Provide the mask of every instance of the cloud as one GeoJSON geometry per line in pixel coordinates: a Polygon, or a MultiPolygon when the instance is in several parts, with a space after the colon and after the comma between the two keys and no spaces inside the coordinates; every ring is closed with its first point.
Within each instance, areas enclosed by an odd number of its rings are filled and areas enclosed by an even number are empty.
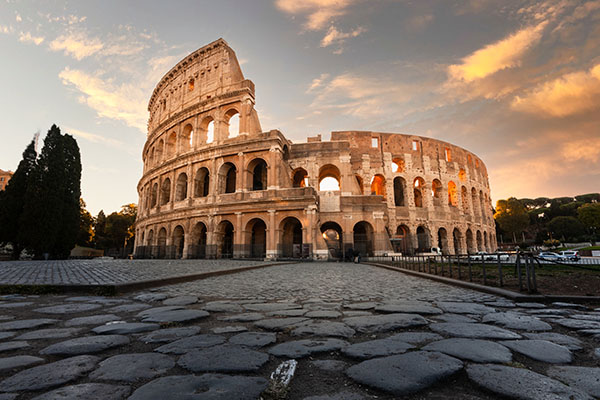
{"type": "Polygon", "coordinates": [[[333,44],[341,44],[347,39],[356,37],[365,32],[366,32],[366,29],[362,27],[359,27],[352,31],[348,32],[344,32],[337,30],[336,26],[331,26],[326,34],[321,41],[321,47],[325,47],[329,46],[333,44]]]}
{"type": "Polygon", "coordinates": [[[324,73],[319,76],[319,78],[314,78],[306,92],[309,93],[318,88],[322,86],[326,80],[331,75],[324,73]]]}
{"type": "Polygon", "coordinates": [[[312,31],[321,30],[331,23],[335,18],[344,15],[348,7],[357,0],[276,0],[276,7],[286,13],[293,15],[306,15],[306,21],[304,24],[305,28],[312,31]]]}
{"type": "Polygon", "coordinates": [[[24,42],[28,42],[33,43],[36,45],[40,45],[45,39],[46,38],[39,36],[41,37],[32,36],[30,32],[26,32],[26,33],[21,32],[19,36],[19,41],[24,42]]]}
{"type": "Polygon", "coordinates": [[[22,20],[22,16],[21,18],[20,14],[17,13],[15,17],[16,22],[21,22],[22,20]]]}
{"type": "Polygon", "coordinates": [[[589,138],[573,141],[569,141],[562,146],[562,156],[567,159],[575,161],[582,160],[600,164],[600,136],[595,138],[589,138]]]}
{"type": "Polygon", "coordinates": [[[118,85],[109,80],[102,79],[100,75],[92,75],[80,70],[73,70],[67,67],[58,75],[64,84],[73,86],[84,94],[79,98],[82,103],[86,104],[97,112],[98,116],[123,121],[128,125],[139,129],[143,132],[146,132],[147,112],[146,114],[145,106],[147,95],[140,87],[134,84],[124,84],[118,85]]]}
{"type": "Polygon", "coordinates": [[[77,60],[81,60],[98,52],[103,49],[104,45],[98,38],[89,38],[85,32],[81,31],[77,31],[61,35],[50,43],[50,49],[54,51],[64,51],[64,53],[73,57],[77,60]]]}
{"type": "Polygon", "coordinates": [[[14,32],[14,28],[12,26],[8,25],[0,25],[0,33],[6,34],[10,34],[14,32]]]}
{"type": "Polygon", "coordinates": [[[535,26],[530,26],[520,30],[505,38],[497,42],[488,45],[476,51],[462,59],[462,63],[448,66],[448,75],[451,80],[468,83],[480,79],[484,78],[501,70],[515,67],[521,65],[521,57],[534,45],[540,40],[546,22],[542,22],[535,26]]]}
{"type": "Polygon", "coordinates": [[[522,96],[516,96],[511,104],[511,108],[518,111],[534,114],[540,114],[552,117],[564,117],[600,108],[600,64],[598,64],[587,71],[579,71],[566,74],[560,77],[537,86],[522,96]]]}
{"type": "Polygon", "coordinates": [[[103,143],[113,147],[121,148],[124,143],[118,140],[87,132],[83,131],[73,128],[69,127],[65,127],[65,131],[69,134],[89,141],[95,143],[103,143]]]}
{"type": "Polygon", "coordinates": [[[406,26],[407,29],[413,31],[420,31],[428,25],[434,20],[434,16],[431,14],[427,14],[423,15],[418,15],[411,18],[407,21],[406,26]]]}

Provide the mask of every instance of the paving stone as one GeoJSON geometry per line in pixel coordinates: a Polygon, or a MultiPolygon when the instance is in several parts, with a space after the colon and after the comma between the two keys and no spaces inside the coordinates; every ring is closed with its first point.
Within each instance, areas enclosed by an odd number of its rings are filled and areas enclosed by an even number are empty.
{"type": "Polygon", "coordinates": [[[0,343],[0,352],[3,352],[17,350],[27,348],[31,346],[25,341],[6,341],[8,342],[4,342],[0,343]]]}
{"type": "Polygon", "coordinates": [[[144,310],[135,315],[138,317],[143,318],[148,317],[154,314],[159,313],[170,311],[181,310],[185,309],[185,307],[181,306],[162,306],[158,307],[155,307],[144,310]]]}
{"type": "Polygon", "coordinates": [[[56,355],[70,355],[91,354],[103,351],[107,349],[128,344],[130,343],[128,336],[118,335],[103,335],[101,336],[90,336],[72,339],[51,345],[41,350],[39,354],[56,355]]]}
{"type": "Polygon", "coordinates": [[[313,321],[295,328],[292,332],[292,335],[296,336],[309,335],[327,337],[341,337],[348,338],[354,336],[355,330],[343,323],[333,321],[313,321]]]}
{"type": "Polygon", "coordinates": [[[229,322],[252,322],[264,319],[264,315],[260,313],[246,313],[242,314],[239,314],[221,318],[218,319],[229,322]]]}
{"type": "Polygon", "coordinates": [[[516,306],[514,302],[503,300],[499,300],[497,301],[487,302],[483,303],[488,306],[494,307],[511,308],[515,308],[516,306]]]}
{"type": "Polygon", "coordinates": [[[439,352],[465,360],[481,363],[507,363],[512,361],[512,354],[509,349],[502,345],[491,341],[476,339],[454,338],[452,339],[445,339],[431,343],[422,348],[422,350],[439,352]]]}
{"type": "Polygon", "coordinates": [[[45,307],[35,309],[33,310],[40,313],[51,314],[65,314],[76,313],[95,310],[101,308],[102,306],[98,304],[80,303],[73,303],[71,304],[67,304],[45,307]]]}
{"type": "Polygon", "coordinates": [[[347,363],[342,361],[336,360],[315,360],[310,363],[317,368],[322,370],[336,372],[342,371],[346,369],[348,365],[347,363]]]}
{"type": "Polygon", "coordinates": [[[400,328],[405,328],[426,325],[427,321],[422,316],[413,314],[405,314],[400,313],[396,314],[391,314],[367,316],[349,317],[343,319],[343,322],[359,332],[381,332],[388,331],[400,328]]]}
{"type": "Polygon", "coordinates": [[[155,330],[160,329],[160,325],[151,323],[128,323],[111,323],[93,328],[92,331],[97,334],[129,334],[146,332],[155,330]]]}
{"type": "Polygon", "coordinates": [[[0,321],[3,321],[12,320],[16,317],[9,315],[0,315],[0,321]]]}
{"type": "Polygon", "coordinates": [[[197,349],[209,347],[221,344],[225,342],[225,337],[211,334],[202,334],[183,338],[157,348],[154,350],[161,353],[182,354],[197,349]]]}
{"type": "Polygon", "coordinates": [[[500,312],[488,314],[483,317],[482,322],[487,323],[491,322],[502,326],[506,328],[530,331],[547,331],[552,329],[551,325],[535,317],[521,314],[508,311],[510,312],[500,312]]]}
{"type": "Polygon", "coordinates": [[[584,305],[572,303],[562,302],[553,302],[552,305],[556,307],[567,308],[572,308],[582,310],[586,310],[589,308],[585,306],[584,305]]]}
{"type": "MultiPolygon", "coordinates": [[[[238,304],[233,303],[226,301],[216,301],[207,303],[203,307],[203,309],[212,312],[239,312],[243,311],[243,307],[238,304]]],[[[261,317],[262,319],[262,314],[261,317]]]]}
{"type": "Polygon", "coordinates": [[[445,312],[459,314],[485,314],[492,313],[496,311],[495,309],[481,304],[476,303],[458,302],[437,302],[437,306],[445,312]]]}
{"type": "Polygon", "coordinates": [[[226,326],[224,327],[220,327],[214,328],[213,327],[212,332],[216,334],[231,333],[235,333],[244,332],[248,330],[247,327],[243,326],[226,326]]]}
{"type": "Polygon", "coordinates": [[[511,331],[501,328],[495,326],[477,323],[435,323],[429,325],[430,329],[438,333],[456,337],[460,337],[486,339],[521,339],[520,335],[511,331]]]}
{"type": "Polygon", "coordinates": [[[517,340],[513,341],[503,341],[502,344],[509,348],[530,358],[547,363],[570,363],[572,360],[572,354],[570,350],[563,346],[544,340],[517,340]]]}
{"type": "Polygon", "coordinates": [[[582,350],[583,343],[579,339],[569,336],[557,333],[551,332],[545,332],[541,333],[523,333],[522,335],[529,339],[542,340],[546,340],[563,346],[567,348],[572,351],[577,351],[582,350]]]}
{"type": "Polygon", "coordinates": [[[343,315],[346,317],[363,316],[367,316],[372,315],[374,314],[368,311],[352,310],[350,311],[343,311],[343,315]]]}
{"type": "Polygon", "coordinates": [[[307,321],[310,321],[310,319],[303,317],[290,317],[288,318],[276,318],[259,320],[254,322],[255,326],[268,330],[277,331],[281,331],[294,328],[307,321]]]}
{"type": "Polygon", "coordinates": [[[600,359],[600,348],[596,348],[594,351],[594,356],[599,359],[600,359]]]}
{"type": "Polygon", "coordinates": [[[168,306],[171,305],[175,305],[184,306],[194,304],[198,302],[198,297],[196,296],[190,295],[186,295],[184,296],[180,296],[163,300],[163,304],[168,306]]]}
{"type": "Polygon", "coordinates": [[[528,302],[525,302],[521,303],[516,303],[516,305],[517,307],[534,309],[542,309],[546,308],[546,305],[541,303],[528,302]]]}
{"type": "MultiPolygon", "coordinates": [[[[314,302],[305,302],[304,304],[304,308],[313,311],[321,311],[326,310],[337,311],[341,308],[341,304],[337,302],[333,303],[329,302],[316,301],[314,302]]],[[[319,299],[314,299],[317,300],[319,299]]]]}
{"type": "Polygon", "coordinates": [[[363,400],[366,398],[361,395],[347,391],[338,392],[333,394],[329,394],[313,396],[306,397],[302,400],[363,400]]]}
{"type": "Polygon", "coordinates": [[[55,319],[26,319],[24,320],[17,320],[6,322],[0,323],[0,331],[13,330],[17,330],[30,329],[54,324],[59,321],[55,319]]]}
{"type": "Polygon", "coordinates": [[[264,332],[245,332],[234,336],[229,339],[229,343],[236,345],[240,345],[248,347],[259,348],[276,342],[277,338],[276,333],[264,332]]]}
{"type": "Polygon", "coordinates": [[[309,311],[305,309],[291,309],[289,310],[283,310],[270,312],[266,313],[267,316],[286,317],[296,317],[303,316],[309,311]]]}
{"type": "Polygon", "coordinates": [[[556,316],[563,315],[569,315],[573,312],[572,311],[567,309],[528,309],[523,311],[538,316],[542,316],[551,315],[551,316],[558,315],[556,316]]]}
{"type": "Polygon", "coordinates": [[[267,386],[267,380],[261,378],[242,376],[235,376],[216,374],[204,374],[199,376],[190,375],[186,376],[171,376],[159,378],[148,383],[137,389],[128,400],[162,400],[166,399],[173,400],[230,400],[234,399],[239,400],[256,400],[267,386]]]}
{"type": "Polygon", "coordinates": [[[546,371],[549,376],[567,384],[571,387],[595,397],[600,397],[600,368],[569,366],[552,366],[546,371]]]}
{"type": "Polygon", "coordinates": [[[1,394],[0,395],[0,400],[15,400],[18,396],[18,394],[16,393],[3,393],[1,394]]]}
{"type": "Polygon", "coordinates": [[[82,302],[86,302],[99,301],[107,300],[107,297],[101,296],[76,296],[72,297],[69,297],[64,299],[64,301],[82,302]]]}
{"type": "Polygon", "coordinates": [[[33,302],[15,302],[11,303],[0,303],[0,309],[17,308],[25,307],[31,305],[35,303],[33,302]]]}
{"type": "Polygon", "coordinates": [[[444,338],[437,334],[429,332],[402,332],[389,337],[387,338],[393,340],[397,340],[412,344],[419,344],[428,342],[436,340],[441,340],[444,338]]]}
{"type": "Polygon", "coordinates": [[[403,396],[420,391],[460,371],[463,367],[463,363],[459,360],[441,353],[433,352],[416,351],[403,354],[364,361],[349,368],[346,373],[350,378],[358,382],[393,394],[397,396],[403,396]]]}
{"type": "Polygon", "coordinates": [[[96,370],[90,374],[90,378],[96,380],[109,380],[116,381],[135,382],[140,380],[153,378],[166,372],[175,366],[174,360],[167,355],[154,353],[139,353],[135,354],[122,354],[111,357],[101,362],[96,370]]]}
{"type": "Polygon", "coordinates": [[[119,313],[123,312],[127,313],[130,312],[134,312],[150,308],[152,307],[151,305],[143,303],[132,303],[130,304],[124,304],[113,307],[106,310],[107,311],[114,313],[119,313]]]}
{"type": "Polygon", "coordinates": [[[158,343],[171,342],[175,340],[194,335],[198,334],[200,331],[200,327],[194,326],[187,327],[182,327],[162,329],[152,332],[151,333],[141,337],[138,339],[146,343],[158,343]]]}
{"type": "Polygon", "coordinates": [[[574,314],[570,316],[570,318],[586,320],[595,321],[599,321],[600,323],[600,314],[574,314]]]}
{"type": "Polygon", "coordinates": [[[360,302],[362,303],[358,303],[344,304],[343,307],[348,309],[357,310],[367,310],[374,309],[380,303],[372,302],[360,302]]]}
{"type": "Polygon", "coordinates": [[[239,346],[226,344],[202,349],[193,350],[180,357],[176,364],[193,372],[249,372],[257,370],[268,361],[269,356],[265,353],[239,346]]]}
{"type": "Polygon", "coordinates": [[[517,368],[493,364],[470,364],[466,369],[469,378],[480,386],[494,393],[511,398],[527,400],[561,400],[565,399],[576,400],[591,400],[591,397],[559,382],[546,376],[536,373],[525,368],[517,368]]]}
{"type": "Polygon", "coordinates": [[[82,329],[74,328],[56,328],[54,329],[44,329],[32,331],[25,333],[21,335],[16,338],[18,340],[35,340],[48,339],[67,338],[79,333],[82,329]]]}
{"type": "Polygon", "coordinates": [[[269,353],[275,356],[281,357],[300,358],[308,356],[313,354],[340,350],[349,345],[348,342],[338,339],[304,339],[306,340],[290,341],[273,346],[269,351],[269,353]]]}
{"type": "Polygon", "coordinates": [[[99,360],[98,356],[82,355],[35,367],[24,370],[0,382],[0,391],[4,392],[40,390],[57,386],[73,381],[83,376],[94,369],[99,360]]]}
{"type": "Polygon", "coordinates": [[[95,315],[91,316],[74,318],[66,321],[64,326],[75,326],[94,325],[103,324],[108,322],[117,321],[121,320],[121,317],[113,314],[104,314],[100,315],[95,315]]]}
{"type": "Polygon", "coordinates": [[[268,312],[284,310],[297,309],[303,308],[300,304],[285,302],[280,303],[269,303],[247,304],[243,305],[244,308],[249,311],[264,312],[268,312]]]}
{"type": "Polygon", "coordinates": [[[86,400],[93,399],[118,400],[125,399],[131,391],[129,386],[94,383],[87,383],[83,384],[66,386],[43,394],[34,398],[33,400],[86,400]]]}
{"type": "Polygon", "coordinates": [[[11,369],[23,367],[41,363],[46,361],[42,358],[26,355],[21,355],[17,356],[4,358],[0,358],[0,372],[7,370],[11,370],[11,369]]]}
{"type": "Polygon", "coordinates": [[[16,332],[0,332],[0,340],[1,340],[5,339],[10,338],[16,335],[16,332]]]}
{"type": "Polygon", "coordinates": [[[401,341],[388,338],[383,339],[379,339],[353,344],[343,349],[343,353],[348,356],[353,358],[366,359],[376,357],[387,356],[404,353],[408,350],[414,348],[415,346],[401,341]]]}
{"type": "Polygon", "coordinates": [[[165,294],[159,293],[146,293],[135,296],[134,299],[143,302],[154,302],[161,301],[169,297],[165,294]]]}
{"type": "Polygon", "coordinates": [[[310,311],[305,314],[306,317],[311,318],[326,318],[333,319],[341,317],[342,315],[339,311],[331,310],[313,310],[315,311],[310,311]]]}
{"type": "Polygon", "coordinates": [[[144,322],[189,322],[194,321],[208,317],[210,314],[204,310],[188,309],[182,309],[184,310],[162,311],[164,312],[153,313],[146,317],[141,320],[144,322]]]}
{"type": "Polygon", "coordinates": [[[578,333],[585,335],[589,335],[597,339],[600,339],[600,329],[582,329],[584,330],[579,330],[578,333]]]}
{"type": "Polygon", "coordinates": [[[474,323],[478,322],[478,320],[462,315],[458,314],[447,313],[437,316],[435,316],[435,319],[438,320],[445,322],[460,323],[474,323]]]}
{"type": "Polygon", "coordinates": [[[434,307],[430,304],[425,302],[415,301],[406,301],[403,302],[383,304],[376,307],[375,308],[376,311],[388,313],[406,313],[429,314],[433,315],[438,314],[442,314],[442,311],[438,308],[434,307]]]}
{"type": "Polygon", "coordinates": [[[600,329],[600,322],[596,321],[592,321],[577,319],[565,318],[555,320],[555,322],[562,326],[572,329],[600,329]]]}

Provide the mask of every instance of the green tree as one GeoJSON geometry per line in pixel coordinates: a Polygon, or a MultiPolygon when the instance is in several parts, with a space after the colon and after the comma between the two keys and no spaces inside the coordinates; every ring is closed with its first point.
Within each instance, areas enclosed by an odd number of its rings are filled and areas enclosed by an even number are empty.
{"type": "Polygon", "coordinates": [[[28,243],[25,237],[19,234],[20,225],[19,222],[23,212],[24,205],[26,201],[26,193],[30,176],[36,165],[36,161],[37,155],[35,149],[34,140],[26,148],[17,169],[11,179],[8,183],[0,198],[0,243],[10,243],[13,249],[12,258],[18,259],[22,251],[28,243]]]}
{"type": "Polygon", "coordinates": [[[86,209],[86,204],[83,199],[80,199],[80,219],[79,230],[76,244],[80,246],[87,247],[91,246],[94,241],[94,233],[93,224],[94,220],[92,216],[86,209]]]}
{"type": "Polygon", "coordinates": [[[32,172],[28,183],[26,200],[23,214],[20,219],[22,228],[20,232],[20,237],[27,240],[28,245],[34,252],[36,258],[41,258],[45,253],[54,258],[67,258],[75,244],[77,240],[80,223],[80,195],[81,165],[79,149],[75,139],[69,135],[62,135],[58,127],[54,124],[48,132],[44,141],[44,145],[36,166],[32,172]]]}
{"type": "Polygon", "coordinates": [[[104,249],[112,248],[116,249],[127,248],[133,243],[132,239],[134,235],[135,229],[134,225],[137,214],[137,206],[134,204],[123,205],[121,211],[111,213],[106,219],[104,232],[105,238],[104,249]]]}
{"type": "Polygon", "coordinates": [[[561,216],[553,218],[548,225],[550,231],[555,239],[559,239],[563,241],[574,240],[579,236],[583,235],[585,231],[582,223],[576,218],[569,216],[561,216]]]}
{"type": "Polygon", "coordinates": [[[578,213],[578,218],[581,223],[587,228],[592,235],[592,240],[596,240],[596,234],[600,233],[600,203],[590,203],[582,205],[577,211],[578,213]]]}
{"type": "Polygon", "coordinates": [[[501,200],[497,201],[496,210],[494,217],[501,229],[505,232],[512,234],[514,243],[517,243],[516,234],[523,232],[529,225],[529,216],[526,209],[518,199],[512,197],[507,200],[501,200]]]}

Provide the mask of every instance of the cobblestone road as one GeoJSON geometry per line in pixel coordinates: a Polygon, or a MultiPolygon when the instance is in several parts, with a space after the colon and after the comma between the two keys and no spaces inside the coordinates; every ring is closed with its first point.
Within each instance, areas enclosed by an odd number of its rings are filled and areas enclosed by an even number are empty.
{"type": "Polygon", "coordinates": [[[187,275],[261,264],[265,262],[246,260],[242,261],[234,260],[104,260],[94,259],[90,260],[27,261],[0,262],[0,284],[24,284],[28,285],[39,284],[64,285],[105,285],[125,283],[187,275]]]}
{"type": "MultiPolygon", "coordinates": [[[[591,399],[600,397],[600,310],[599,305],[515,303],[505,299],[365,265],[316,263],[282,265],[113,297],[92,296],[22,295],[0,296],[0,399],[116,399],[146,400],[211,399],[230,400],[268,398],[268,393],[270,374],[284,361],[294,359],[298,363],[287,394],[287,400],[434,399],[591,399]]],[[[194,262],[174,261],[168,264],[176,271],[186,271],[194,262]]],[[[166,268],[166,262],[134,262],[154,268],[166,268]]],[[[204,263],[223,269],[236,263],[219,261],[204,263]]],[[[87,262],[63,264],[85,268],[87,262]]]]}

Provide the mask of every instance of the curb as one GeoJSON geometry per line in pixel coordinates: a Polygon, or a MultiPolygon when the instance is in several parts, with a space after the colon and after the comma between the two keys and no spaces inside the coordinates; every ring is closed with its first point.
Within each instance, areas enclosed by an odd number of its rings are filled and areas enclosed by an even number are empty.
{"type": "Polygon", "coordinates": [[[410,275],[428,279],[451,285],[475,290],[508,298],[514,301],[521,302],[543,302],[541,303],[558,302],[587,303],[600,303],[600,296],[580,296],[558,295],[527,295],[505,289],[483,285],[435,275],[408,270],[377,263],[364,263],[364,264],[399,272],[410,275]]]}
{"type": "Polygon", "coordinates": [[[291,264],[291,262],[276,262],[272,263],[206,272],[164,278],[162,279],[145,280],[119,284],[81,285],[83,284],[71,285],[50,285],[46,284],[32,285],[14,284],[0,285],[0,294],[13,294],[17,293],[22,294],[84,294],[105,295],[112,296],[138,290],[194,281],[220,276],[238,273],[273,266],[291,264]]]}

